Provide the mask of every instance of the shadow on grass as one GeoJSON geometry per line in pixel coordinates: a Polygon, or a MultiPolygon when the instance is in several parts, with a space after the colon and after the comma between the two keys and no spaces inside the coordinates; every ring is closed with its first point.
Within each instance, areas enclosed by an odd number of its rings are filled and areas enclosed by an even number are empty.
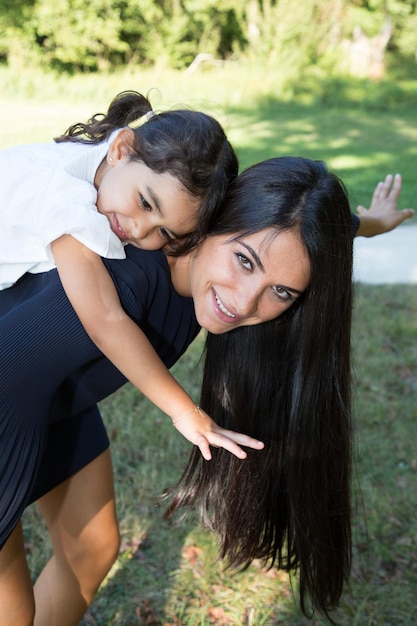
{"type": "Polygon", "coordinates": [[[256,102],[245,108],[241,106],[230,109],[230,134],[239,156],[241,170],[264,159],[278,156],[291,155],[323,160],[340,176],[347,186],[354,206],[360,203],[367,203],[376,183],[388,173],[400,172],[403,177],[402,202],[404,206],[414,206],[417,189],[415,166],[417,155],[417,110],[415,106],[417,96],[414,92],[408,99],[409,105],[398,108],[382,107],[376,110],[360,101],[363,90],[354,98],[350,97],[341,107],[336,103],[315,101],[306,103],[298,102],[285,102],[270,95],[258,98],[256,102]]]}

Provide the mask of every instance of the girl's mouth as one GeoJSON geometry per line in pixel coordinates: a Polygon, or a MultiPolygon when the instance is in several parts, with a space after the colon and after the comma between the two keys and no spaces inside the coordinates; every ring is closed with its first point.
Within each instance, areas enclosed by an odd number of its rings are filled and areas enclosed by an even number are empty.
{"type": "Polygon", "coordinates": [[[113,228],[112,229],[115,234],[123,241],[127,240],[127,238],[128,238],[126,233],[120,225],[120,224],[116,216],[114,214],[112,224],[113,228]]]}

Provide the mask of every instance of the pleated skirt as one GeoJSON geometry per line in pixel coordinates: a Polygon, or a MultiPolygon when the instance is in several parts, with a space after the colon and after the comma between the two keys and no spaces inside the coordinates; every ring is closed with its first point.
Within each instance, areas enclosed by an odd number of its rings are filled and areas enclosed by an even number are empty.
{"type": "Polygon", "coordinates": [[[56,270],[45,274],[27,275],[13,287],[0,292],[0,548],[2,547],[20,519],[25,507],[86,465],[108,447],[108,438],[97,405],[86,407],[74,417],[70,411],[62,413],[63,420],[51,423],[51,406],[62,382],[86,363],[103,356],[89,339],[71,306],[61,285],[56,270]]]}

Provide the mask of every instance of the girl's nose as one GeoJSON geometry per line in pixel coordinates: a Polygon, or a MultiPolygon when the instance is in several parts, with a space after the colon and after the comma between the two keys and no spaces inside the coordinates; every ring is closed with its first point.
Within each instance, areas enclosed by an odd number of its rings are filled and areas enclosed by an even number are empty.
{"type": "Polygon", "coordinates": [[[132,223],[131,230],[131,235],[133,239],[138,241],[145,239],[149,234],[151,229],[147,226],[141,221],[137,222],[132,223]]]}
{"type": "Polygon", "coordinates": [[[166,241],[160,236],[158,228],[145,228],[140,231],[140,235],[138,238],[135,233],[135,240],[140,248],[147,250],[156,250],[160,249],[165,245],[166,241]]]}

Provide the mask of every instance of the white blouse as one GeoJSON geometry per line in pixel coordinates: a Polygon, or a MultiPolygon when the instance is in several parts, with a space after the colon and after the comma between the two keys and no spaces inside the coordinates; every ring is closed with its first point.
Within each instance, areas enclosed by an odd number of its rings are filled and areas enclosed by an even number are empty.
{"type": "Polygon", "coordinates": [[[96,210],[97,193],[94,184],[94,177],[101,162],[105,157],[117,131],[106,141],[96,145],[67,142],[59,143],[28,144],[4,149],[0,153],[0,290],[12,285],[26,272],[37,273],[50,270],[55,267],[50,244],[64,234],[70,234],[99,255],[108,258],[125,258],[124,245],[111,229],[108,219],[96,210]]]}

